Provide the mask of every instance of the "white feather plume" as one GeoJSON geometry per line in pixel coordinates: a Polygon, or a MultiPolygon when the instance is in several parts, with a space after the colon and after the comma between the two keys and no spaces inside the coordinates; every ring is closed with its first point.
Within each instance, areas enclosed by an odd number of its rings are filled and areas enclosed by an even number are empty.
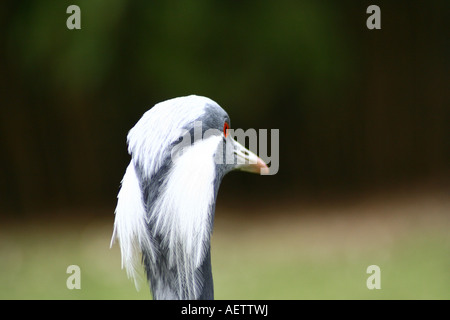
{"type": "Polygon", "coordinates": [[[211,136],[204,140],[200,140],[191,146],[183,150],[183,154],[173,160],[173,164],[161,189],[160,194],[149,213],[146,209],[136,168],[140,168],[146,177],[150,178],[160,169],[167,157],[167,150],[163,149],[178,140],[183,133],[183,124],[193,122],[203,114],[207,105],[218,105],[213,101],[205,97],[189,96],[165,101],[156,105],[144,114],[128,134],[128,150],[132,157],[123,179],[118,197],[112,242],[115,238],[119,239],[122,258],[122,267],[126,267],[128,276],[137,279],[140,267],[142,247],[151,254],[150,258],[154,263],[158,253],[147,226],[148,221],[155,221],[151,229],[162,238],[162,242],[169,248],[169,265],[177,268],[179,290],[187,289],[186,299],[197,299],[201,289],[201,281],[195,273],[205,257],[209,242],[209,211],[214,199],[214,155],[222,139],[220,136],[211,136]]]}

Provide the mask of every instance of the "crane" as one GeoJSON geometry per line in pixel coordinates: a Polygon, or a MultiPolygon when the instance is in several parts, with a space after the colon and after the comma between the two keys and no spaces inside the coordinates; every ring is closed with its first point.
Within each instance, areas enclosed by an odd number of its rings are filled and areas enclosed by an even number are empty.
{"type": "Polygon", "coordinates": [[[214,291],[211,264],[211,238],[218,190],[223,177],[232,170],[241,170],[256,173],[268,173],[268,168],[262,159],[236,141],[230,133],[230,117],[217,103],[206,97],[192,95],[170,99],[159,103],[146,112],[129,132],[127,137],[128,149],[131,159],[122,180],[115,212],[115,218],[111,246],[116,238],[120,245],[122,268],[126,268],[128,276],[137,280],[139,268],[143,265],[154,299],[180,299],[184,300],[207,299],[214,299],[214,291]]]}

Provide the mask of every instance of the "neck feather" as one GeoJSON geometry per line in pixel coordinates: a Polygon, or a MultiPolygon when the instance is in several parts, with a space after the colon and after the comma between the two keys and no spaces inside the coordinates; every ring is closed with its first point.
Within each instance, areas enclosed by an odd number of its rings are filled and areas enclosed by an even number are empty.
{"type": "Polygon", "coordinates": [[[217,189],[216,166],[214,160],[214,156],[222,137],[213,136],[207,139],[199,141],[184,150],[183,154],[176,158],[161,186],[159,194],[155,202],[151,205],[147,223],[152,244],[150,248],[142,248],[144,256],[144,263],[155,299],[208,299],[213,297],[212,277],[210,255],[210,237],[212,232],[216,193],[217,189]]]}

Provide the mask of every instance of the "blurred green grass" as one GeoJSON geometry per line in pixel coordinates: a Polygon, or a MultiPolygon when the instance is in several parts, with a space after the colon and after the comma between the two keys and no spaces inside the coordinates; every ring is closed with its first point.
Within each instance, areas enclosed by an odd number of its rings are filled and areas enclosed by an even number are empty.
{"type": "MultiPolygon", "coordinates": [[[[450,266],[449,203],[426,201],[406,202],[378,205],[364,203],[345,205],[315,206],[288,205],[259,209],[260,215],[245,215],[245,209],[231,216],[225,212],[237,209],[218,207],[212,243],[213,269],[216,299],[450,299],[450,266]],[[368,290],[366,286],[366,267],[374,263],[381,268],[381,290],[368,290]],[[278,215],[269,214],[278,211],[278,215]]],[[[121,268],[118,245],[109,248],[113,219],[112,215],[110,220],[60,220],[54,217],[31,221],[7,221],[2,224],[0,231],[0,299],[151,299],[147,284],[142,283],[140,291],[136,291],[133,283],[121,268]],[[70,290],[66,288],[67,267],[73,263],[81,267],[81,290],[70,290]]]]}

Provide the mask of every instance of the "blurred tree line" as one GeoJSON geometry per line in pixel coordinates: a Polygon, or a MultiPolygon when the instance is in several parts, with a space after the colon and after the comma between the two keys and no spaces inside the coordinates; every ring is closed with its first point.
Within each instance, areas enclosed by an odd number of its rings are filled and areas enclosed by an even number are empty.
{"type": "Polygon", "coordinates": [[[224,192],[250,188],[257,193],[295,195],[298,190],[314,195],[329,190],[349,191],[431,177],[447,179],[450,167],[449,90],[448,1],[338,1],[135,1],[117,0],[43,1],[1,1],[0,6],[0,73],[1,111],[0,122],[1,210],[28,210],[53,206],[113,203],[129,157],[126,151],[126,134],[146,110],[156,103],[170,98],[194,93],[212,98],[228,111],[234,128],[280,128],[280,169],[277,175],[264,178],[264,183],[248,175],[234,175],[224,192]],[[68,30],[66,8],[72,4],[80,5],[82,30],[68,30]],[[372,3],[381,7],[381,30],[368,30],[366,9],[372,3]]]}

